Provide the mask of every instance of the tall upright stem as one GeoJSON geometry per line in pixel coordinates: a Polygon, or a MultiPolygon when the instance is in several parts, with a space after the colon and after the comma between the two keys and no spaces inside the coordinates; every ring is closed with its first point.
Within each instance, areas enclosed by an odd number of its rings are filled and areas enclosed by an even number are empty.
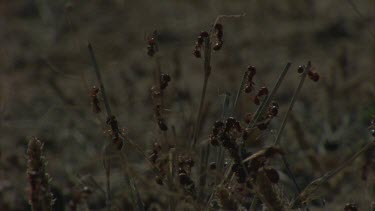
{"type": "Polygon", "coordinates": [[[211,73],[211,63],[210,65],[211,59],[211,44],[210,37],[206,37],[204,41],[204,78],[199,107],[197,119],[196,118],[196,123],[194,129],[192,147],[193,148],[195,147],[200,130],[201,123],[202,119],[202,115],[205,98],[208,81],[209,77],[211,73]]]}

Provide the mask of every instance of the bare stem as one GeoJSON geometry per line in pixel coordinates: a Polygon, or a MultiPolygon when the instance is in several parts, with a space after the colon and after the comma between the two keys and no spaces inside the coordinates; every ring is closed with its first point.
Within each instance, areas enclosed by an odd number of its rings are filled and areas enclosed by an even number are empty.
{"type": "Polygon", "coordinates": [[[253,128],[254,126],[257,122],[262,114],[263,114],[273,98],[277,92],[287,73],[290,68],[291,64],[292,63],[288,62],[283,70],[280,75],[275,85],[270,94],[266,99],[261,105],[256,112],[253,119],[252,120],[249,124],[248,128],[253,128]]]}
{"type": "MultiPolygon", "coordinates": [[[[92,45],[89,42],[88,47],[88,48],[91,60],[92,60],[93,68],[100,86],[101,91],[103,99],[107,113],[108,118],[112,117],[112,114],[110,106],[105,90],[101,75],[98,64],[97,63],[92,45]]],[[[107,152],[108,146],[109,145],[105,146],[105,150],[103,155],[104,165],[105,163],[106,177],[106,206],[108,211],[112,210],[111,209],[111,204],[110,183],[110,167],[111,169],[110,162],[110,158],[108,158],[108,154],[107,152]]]]}
{"type": "Polygon", "coordinates": [[[105,90],[101,75],[93,49],[93,48],[90,42],[88,45],[88,49],[90,54],[90,58],[91,58],[95,73],[100,86],[101,91],[103,98],[104,104],[105,102],[105,106],[107,113],[107,117],[111,117],[112,115],[111,109],[109,103],[105,90]]]}
{"type": "Polygon", "coordinates": [[[304,72],[302,73],[300,81],[297,88],[295,90],[290,103],[287,111],[282,122],[274,143],[274,145],[278,145],[280,140],[281,134],[285,128],[286,122],[293,107],[298,95],[302,88],[305,80],[309,71],[311,70],[311,63],[309,60],[307,67],[304,68],[304,72]]]}
{"type": "Polygon", "coordinates": [[[375,145],[375,139],[364,146],[357,152],[348,159],[344,161],[344,162],[334,169],[326,173],[322,176],[311,182],[296,198],[292,203],[291,206],[292,209],[300,208],[307,205],[307,203],[314,199],[317,191],[323,184],[333,177],[342,170],[349,165],[357,158],[363,153],[375,145]]]}
{"type": "Polygon", "coordinates": [[[211,71],[210,61],[211,59],[211,42],[209,37],[207,37],[206,39],[205,37],[204,60],[204,80],[201,95],[199,108],[195,126],[193,136],[192,148],[194,148],[196,144],[200,129],[203,112],[203,107],[205,99],[206,92],[208,81],[211,71]]]}
{"type": "MultiPolygon", "coordinates": [[[[310,60],[305,68],[304,66],[304,72],[302,73],[300,81],[297,87],[294,92],[290,103],[288,107],[288,109],[284,117],[277,135],[275,140],[274,145],[279,145],[281,135],[285,127],[286,123],[287,120],[296,100],[298,95],[302,88],[305,80],[309,71],[311,70],[311,63],[310,60]]],[[[292,180],[298,192],[299,194],[301,190],[292,171],[291,172],[290,166],[287,160],[285,155],[281,155],[283,163],[289,176],[292,180]]]]}
{"type": "Polygon", "coordinates": [[[372,140],[374,141],[368,143],[364,146],[357,152],[348,159],[346,160],[339,166],[335,169],[325,174],[324,176],[327,180],[331,178],[339,172],[349,165],[364,152],[375,145],[375,140],[372,140]]]}
{"type": "Polygon", "coordinates": [[[110,211],[111,209],[111,196],[110,192],[111,188],[110,184],[111,166],[111,157],[109,156],[110,154],[110,145],[108,144],[104,147],[103,154],[103,163],[106,175],[106,205],[107,211],[110,211]]]}

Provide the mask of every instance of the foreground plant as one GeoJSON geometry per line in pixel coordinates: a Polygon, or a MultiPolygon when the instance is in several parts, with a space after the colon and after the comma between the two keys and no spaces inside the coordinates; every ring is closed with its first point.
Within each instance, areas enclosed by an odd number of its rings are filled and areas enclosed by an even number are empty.
{"type": "Polygon", "coordinates": [[[45,158],[43,154],[43,144],[40,140],[33,136],[29,142],[27,153],[27,172],[28,178],[30,185],[30,191],[29,202],[33,211],[51,211],[54,203],[53,195],[51,192],[49,182],[50,184],[50,176],[46,172],[45,168],[46,164],[45,158]]]}

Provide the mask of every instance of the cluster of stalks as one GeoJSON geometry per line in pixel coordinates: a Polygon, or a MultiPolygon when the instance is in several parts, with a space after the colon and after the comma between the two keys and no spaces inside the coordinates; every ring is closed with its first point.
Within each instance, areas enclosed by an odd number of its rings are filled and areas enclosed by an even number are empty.
{"type": "MultiPolygon", "coordinates": [[[[108,127],[110,141],[104,145],[103,160],[106,176],[106,206],[108,211],[113,208],[110,177],[111,173],[111,156],[118,155],[125,167],[124,175],[131,191],[135,206],[139,210],[144,210],[145,206],[133,178],[128,173],[128,163],[124,149],[124,145],[137,149],[147,162],[156,176],[155,181],[162,189],[175,194],[180,188],[193,199],[194,206],[200,210],[219,209],[230,210],[242,208],[253,211],[258,209],[261,205],[270,210],[278,211],[308,208],[322,184],[333,177],[364,152],[374,145],[374,141],[370,142],[336,168],[313,181],[303,189],[300,188],[290,167],[287,158],[287,149],[283,149],[280,144],[283,131],[306,78],[315,82],[319,81],[320,76],[314,69],[310,61],[297,68],[300,79],[288,105],[272,143],[266,143],[257,135],[271,128],[272,120],[279,117],[281,113],[279,104],[273,100],[292,64],[288,62],[271,90],[265,86],[257,87],[255,81],[257,70],[254,66],[249,66],[245,72],[234,102],[229,107],[228,101],[223,108],[223,115],[213,124],[208,143],[199,140],[202,126],[207,87],[212,70],[211,63],[212,52],[221,50],[223,46],[223,20],[240,17],[243,15],[224,15],[217,18],[210,30],[200,32],[194,47],[193,54],[197,59],[203,59],[203,84],[194,129],[190,137],[190,149],[180,153],[177,143],[171,143],[168,137],[173,134],[173,126],[167,124],[167,119],[164,102],[164,94],[172,79],[169,74],[162,72],[156,31],[147,39],[147,55],[155,62],[154,83],[151,88],[151,97],[153,104],[154,121],[158,127],[157,134],[150,153],[146,153],[127,136],[120,128],[116,117],[112,112],[105,90],[93,49],[90,43],[89,51],[99,86],[93,86],[90,92],[93,113],[97,114],[102,111],[100,104],[103,100],[106,113],[106,123],[108,127]],[[283,163],[285,172],[296,187],[296,197],[289,199],[279,192],[282,186],[280,174],[283,167],[276,168],[274,163],[283,163]],[[249,95],[248,101],[255,104],[256,110],[243,115],[235,110],[242,93],[249,95]],[[212,183],[207,182],[210,170],[214,171],[218,174],[212,183]],[[258,147],[250,147],[254,142],[258,142],[258,147]],[[195,158],[196,153],[200,158],[195,158]],[[193,160],[198,160],[198,164],[193,160]]],[[[29,143],[28,156],[28,175],[31,186],[30,202],[34,210],[50,210],[54,200],[49,188],[49,178],[45,171],[45,162],[42,153],[42,143],[34,137],[29,143]]],[[[71,200],[71,210],[77,209],[77,205],[92,192],[88,190],[77,192],[71,200]]],[[[168,201],[169,210],[176,210],[176,197],[170,194],[168,201]]],[[[357,210],[356,204],[347,204],[343,210],[357,210]]],[[[375,137],[375,118],[369,127],[371,134],[375,137]]]]}

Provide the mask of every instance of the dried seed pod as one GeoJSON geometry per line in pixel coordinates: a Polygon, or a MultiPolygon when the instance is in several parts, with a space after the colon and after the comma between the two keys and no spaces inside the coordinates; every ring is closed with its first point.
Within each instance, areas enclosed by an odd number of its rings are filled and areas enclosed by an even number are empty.
{"type": "Polygon", "coordinates": [[[254,104],[259,105],[260,105],[260,98],[264,96],[268,95],[268,91],[267,87],[264,86],[260,88],[258,92],[253,98],[253,100],[254,104]]]}
{"type": "Polygon", "coordinates": [[[149,159],[151,163],[156,164],[157,159],[159,158],[159,154],[161,150],[161,147],[159,143],[155,142],[153,145],[153,147],[152,151],[149,156],[148,159],[149,159]]]}
{"type": "Polygon", "coordinates": [[[209,140],[211,145],[215,146],[219,146],[219,142],[214,136],[210,135],[209,140]]]}
{"type": "Polygon", "coordinates": [[[253,114],[251,113],[247,113],[244,118],[245,123],[248,124],[252,121],[253,117],[253,114]]]}
{"type": "Polygon", "coordinates": [[[196,45],[201,46],[203,45],[203,38],[200,34],[197,38],[197,42],[196,45]]]}
{"type": "Polygon", "coordinates": [[[209,36],[208,32],[204,31],[203,30],[200,34],[201,37],[206,38],[209,36]]]}
{"type": "Polygon", "coordinates": [[[252,92],[253,88],[252,86],[246,85],[245,89],[245,93],[249,93],[252,92]]]}
{"type": "Polygon", "coordinates": [[[260,88],[260,91],[259,89],[257,96],[258,94],[258,97],[266,95],[268,95],[268,91],[267,87],[264,86],[260,88]]]}
{"type": "Polygon", "coordinates": [[[190,178],[185,172],[181,172],[178,176],[179,177],[179,181],[181,185],[188,185],[192,183],[192,182],[190,178]]]}
{"type": "Polygon", "coordinates": [[[112,116],[108,117],[106,121],[106,122],[111,128],[112,132],[117,133],[119,133],[118,123],[116,118],[113,114],[112,116]]]}
{"type": "Polygon", "coordinates": [[[163,119],[160,119],[158,122],[158,123],[160,130],[165,131],[169,130],[168,129],[168,128],[163,119]]]}
{"type": "Polygon", "coordinates": [[[347,203],[344,208],[344,211],[358,211],[358,207],[357,204],[353,203],[347,203]]]}
{"type": "Polygon", "coordinates": [[[160,87],[163,91],[168,85],[168,84],[171,80],[171,78],[169,74],[161,74],[161,78],[160,82],[161,81],[160,87]]]}
{"type": "Polygon", "coordinates": [[[311,70],[308,74],[309,78],[315,82],[319,81],[320,76],[319,75],[317,72],[313,72],[311,70]]]}
{"type": "Polygon", "coordinates": [[[303,66],[299,66],[297,70],[299,72],[297,73],[302,73],[304,71],[304,67],[303,66]]]}
{"type": "Polygon", "coordinates": [[[214,51],[217,51],[221,49],[223,44],[223,41],[220,41],[216,43],[215,44],[213,48],[214,51]]]}
{"type": "Polygon", "coordinates": [[[221,31],[223,30],[223,28],[222,24],[218,23],[216,23],[214,27],[216,29],[214,30],[221,31]]]}
{"type": "MultiPolygon", "coordinates": [[[[309,78],[311,80],[315,82],[319,81],[320,77],[320,75],[316,72],[310,69],[309,71],[308,69],[307,75],[309,78]]],[[[305,66],[299,66],[297,71],[299,72],[297,73],[303,73],[305,69],[305,66]]]]}
{"type": "Polygon", "coordinates": [[[247,79],[245,87],[245,93],[249,93],[253,91],[254,87],[252,87],[256,84],[253,81],[253,79],[256,73],[256,68],[253,66],[248,66],[247,71],[247,79]]]}
{"type": "Polygon", "coordinates": [[[101,111],[100,105],[99,105],[100,103],[98,98],[99,88],[98,88],[95,86],[93,86],[90,91],[91,102],[92,108],[93,113],[100,113],[101,111]]]}
{"type": "Polygon", "coordinates": [[[214,128],[222,128],[224,125],[225,124],[221,121],[219,120],[214,123],[214,128]]]}
{"type": "Polygon", "coordinates": [[[203,46],[203,42],[205,37],[206,39],[209,35],[208,32],[202,31],[198,37],[197,38],[197,42],[195,43],[194,52],[193,50],[193,55],[197,58],[201,58],[201,50],[203,46]]]}
{"type": "Polygon", "coordinates": [[[148,38],[147,54],[151,57],[155,55],[154,54],[156,53],[156,42],[154,37],[150,37],[152,38],[148,38]]]}
{"type": "Polygon", "coordinates": [[[256,73],[256,68],[254,66],[250,66],[249,64],[248,69],[248,71],[250,76],[254,76],[256,73]]]}
{"type": "Polygon", "coordinates": [[[226,130],[227,130],[231,129],[234,125],[236,121],[237,120],[233,117],[228,117],[226,121],[225,126],[226,130]]]}
{"type": "Polygon", "coordinates": [[[201,58],[201,54],[200,49],[199,51],[196,47],[193,52],[193,55],[197,58],[201,58]]]}
{"type": "Polygon", "coordinates": [[[113,138],[113,142],[115,145],[117,150],[121,150],[123,146],[123,140],[121,138],[117,137],[118,138],[113,138]]]}
{"type": "Polygon", "coordinates": [[[218,23],[216,23],[214,27],[215,28],[216,42],[213,48],[214,51],[217,51],[221,49],[223,44],[223,28],[222,24],[218,23]]]}

